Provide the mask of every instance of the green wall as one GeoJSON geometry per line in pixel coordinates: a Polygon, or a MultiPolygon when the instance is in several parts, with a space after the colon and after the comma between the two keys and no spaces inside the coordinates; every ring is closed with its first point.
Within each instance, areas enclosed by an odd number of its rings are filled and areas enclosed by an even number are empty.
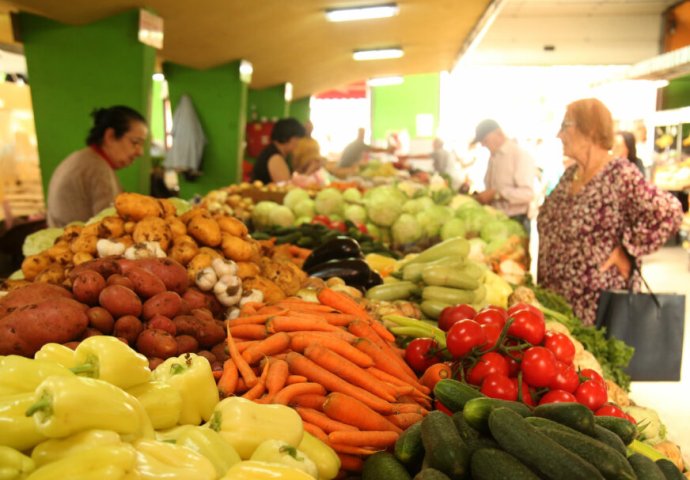
{"type": "Polygon", "coordinates": [[[239,70],[239,61],[206,70],[198,70],[170,63],[164,63],[163,68],[169,87],[169,94],[173,113],[183,93],[188,94],[191,98],[207,139],[202,162],[202,175],[193,181],[180,177],[180,198],[190,198],[197,194],[203,195],[213,189],[224,187],[237,182],[240,177],[240,161],[246,118],[247,85],[240,81],[239,70]]]}
{"type": "Polygon", "coordinates": [[[310,119],[310,97],[305,97],[300,99],[294,100],[289,104],[289,116],[293,117],[303,123],[310,119]]]}
{"type": "Polygon", "coordinates": [[[164,108],[162,90],[163,82],[159,81],[153,81],[152,85],[151,106],[150,127],[152,140],[164,144],[165,137],[164,118],[164,108]]]}
{"type": "Polygon", "coordinates": [[[402,85],[371,87],[372,140],[384,140],[390,131],[396,131],[407,130],[411,138],[419,137],[416,131],[416,114],[432,114],[434,118],[434,133],[438,127],[440,111],[440,73],[425,74],[405,76],[402,85]]]}
{"type": "Polygon", "coordinates": [[[264,117],[269,121],[274,118],[278,119],[286,117],[289,111],[289,105],[285,100],[285,84],[274,87],[259,90],[253,89],[249,89],[248,95],[247,112],[247,118],[252,119],[252,112],[256,112],[256,119],[260,121],[264,117]]]}
{"type": "MultiPolygon", "coordinates": [[[[43,184],[46,193],[49,180],[56,166],[70,153],[85,146],[85,139],[92,124],[91,112],[96,108],[122,104],[134,108],[149,118],[151,88],[155,57],[154,49],[139,42],[137,38],[139,12],[134,10],[83,26],[68,26],[42,17],[23,13],[19,15],[19,26],[28,68],[43,184]]],[[[125,190],[149,193],[150,160],[146,154],[132,165],[117,172],[125,190]]]]}
{"type": "Polygon", "coordinates": [[[663,89],[661,94],[662,102],[661,109],[664,110],[685,107],[690,105],[690,76],[686,76],[677,79],[671,80],[668,86],[663,89]]]}

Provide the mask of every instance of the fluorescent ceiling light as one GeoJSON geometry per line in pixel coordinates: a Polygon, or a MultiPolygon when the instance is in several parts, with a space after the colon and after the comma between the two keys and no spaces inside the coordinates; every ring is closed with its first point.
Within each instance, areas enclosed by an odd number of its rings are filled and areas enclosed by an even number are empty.
{"type": "Polygon", "coordinates": [[[249,84],[251,82],[253,71],[253,67],[252,63],[246,60],[241,60],[239,70],[240,76],[240,80],[245,83],[249,84]]]}
{"type": "Polygon", "coordinates": [[[369,60],[390,59],[399,58],[403,56],[403,50],[398,47],[393,48],[378,49],[368,50],[355,50],[353,53],[353,59],[358,61],[369,60]]]}
{"type": "Polygon", "coordinates": [[[404,80],[402,76],[391,76],[387,77],[382,77],[372,78],[367,81],[367,84],[371,87],[390,86],[403,84],[404,80]]]}
{"type": "Polygon", "coordinates": [[[152,75],[152,79],[155,81],[159,81],[158,82],[166,80],[165,79],[165,77],[163,73],[155,73],[152,75]]]}
{"type": "Polygon", "coordinates": [[[391,3],[386,4],[366,6],[350,8],[332,9],[326,11],[326,16],[329,21],[336,22],[363,20],[391,17],[398,14],[399,9],[396,3],[391,3]]]}

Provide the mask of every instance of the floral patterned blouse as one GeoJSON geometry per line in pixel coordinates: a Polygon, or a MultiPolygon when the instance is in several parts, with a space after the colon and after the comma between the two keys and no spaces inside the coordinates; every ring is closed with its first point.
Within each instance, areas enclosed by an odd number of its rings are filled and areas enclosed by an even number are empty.
{"type": "MultiPolygon", "coordinates": [[[[635,165],[624,158],[611,161],[577,193],[570,193],[576,166],[568,168],[557,186],[546,199],[539,212],[537,223],[539,236],[538,283],[563,295],[571,304],[576,315],[587,325],[594,325],[598,300],[602,290],[627,288],[627,282],[614,267],[602,273],[599,268],[607,259],[618,244],[622,244],[629,253],[638,258],[657,250],[679,229],[683,214],[680,202],[674,197],[646,181],[635,165]]],[[[634,280],[635,289],[639,288],[639,277],[634,280]]]]}

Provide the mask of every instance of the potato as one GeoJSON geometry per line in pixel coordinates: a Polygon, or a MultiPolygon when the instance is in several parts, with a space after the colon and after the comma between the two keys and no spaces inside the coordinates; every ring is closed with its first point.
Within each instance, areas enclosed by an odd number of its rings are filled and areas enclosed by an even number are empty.
{"type": "Polygon", "coordinates": [[[157,357],[152,357],[150,358],[149,359],[149,370],[153,370],[157,367],[162,363],[164,362],[164,359],[157,357]]]}
{"type": "Polygon", "coordinates": [[[57,263],[64,266],[72,262],[73,254],[68,243],[64,242],[46,249],[44,253],[49,256],[53,263],[57,263]]]}
{"type": "Polygon", "coordinates": [[[212,247],[217,246],[221,244],[221,231],[217,222],[213,219],[202,215],[199,215],[192,218],[187,225],[187,230],[190,236],[191,236],[201,244],[212,247]]]}
{"type": "Polygon", "coordinates": [[[198,216],[204,216],[210,219],[210,214],[205,208],[197,207],[189,210],[178,218],[186,225],[194,218],[198,216]]]}
{"type": "Polygon", "coordinates": [[[136,342],[136,349],[147,357],[156,357],[164,359],[177,355],[177,343],[174,337],[167,332],[162,330],[150,329],[145,329],[139,336],[136,342]]]}
{"type": "Polygon", "coordinates": [[[167,217],[176,216],[177,210],[175,206],[170,200],[166,199],[157,199],[160,205],[163,213],[162,217],[167,217]]]}
{"type": "Polygon", "coordinates": [[[22,263],[21,269],[25,279],[31,281],[42,271],[50,265],[52,261],[48,255],[44,252],[36,255],[31,255],[25,258],[22,263]]]}
{"type": "Polygon", "coordinates": [[[225,329],[219,324],[222,323],[214,320],[210,321],[205,320],[193,315],[179,315],[173,319],[178,335],[189,335],[194,337],[199,343],[200,347],[210,347],[216,344],[220,341],[225,338],[225,329]]]}
{"type": "Polygon", "coordinates": [[[163,281],[150,272],[140,267],[134,267],[129,269],[125,275],[129,279],[133,285],[133,289],[141,298],[149,298],[159,293],[166,291],[166,287],[163,281]]]}
{"type": "Polygon", "coordinates": [[[124,230],[126,234],[131,235],[136,227],[137,222],[133,221],[126,221],[124,225],[124,230]]]}
{"type": "Polygon", "coordinates": [[[172,235],[173,241],[177,238],[179,238],[187,236],[187,228],[183,222],[173,215],[174,216],[169,216],[165,217],[165,220],[170,229],[172,235]]]}
{"type": "Polygon", "coordinates": [[[225,308],[211,292],[203,292],[195,287],[192,287],[187,290],[183,296],[183,300],[188,304],[190,311],[197,308],[205,308],[212,312],[213,316],[220,316],[224,312],[225,308]]]}
{"type": "Polygon", "coordinates": [[[63,342],[63,346],[67,347],[73,350],[74,350],[79,346],[80,342],[81,341],[73,341],[64,343],[63,342]]]}
{"type": "Polygon", "coordinates": [[[114,274],[109,277],[108,276],[107,285],[120,285],[128,288],[129,289],[134,290],[134,284],[132,280],[125,276],[120,274],[114,274]]]}
{"type": "Polygon", "coordinates": [[[102,332],[97,329],[91,327],[87,327],[80,337],[80,340],[83,340],[89,337],[94,336],[102,336],[103,334],[102,332]]]}
{"type": "Polygon", "coordinates": [[[110,312],[116,318],[127,315],[131,315],[138,317],[142,311],[142,302],[133,290],[121,285],[107,285],[101,292],[99,296],[99,301],[100,305],[110,312]]]}
{"type": "Polygon", "coordinates": [[[249,291],[253,289],[258,289],[264,293],[264,301],[269,304],[277,303],[278,302],[286,297],[285,293],[272,281],[262,276],[254,277],[243,279],[242,287],[244,291],[249,291]]]}
{"type": "Polygon", "coordinates": [[[118,215],[126,221],[139,221],[148,216],[163,217],[163,208],[159,201],[152,197],[136,193],[125,192],[118,195],[115,199],[115,207],[118,215]]]}
{"type": "Polygon", "coordinates": [[[56,243],[65,241],[68,244],[78,237],[83,229],[83,225],[72,224],[65,227],[62,234],[58,239],[56,243]]]}
{"type": "Polygon", "coordinates": [[[98,232],[97,234],[99,238],[111,239],[120,237],[124,235],[125,231],[124,227],[125,221],[118,216],[108,216],[103,218],[99,224],[98,232]]]}
{"type": "Polygon", "coordinates": [[[222,235],[222,249],[224,256],[237,262],[243,262],[250,261],[254,255],[256,250],[251,243],[236,236],[224,233],[222,235]]]}
{"type": "Polygon", "coordinates": [[[169,318],[159,314],[155,314],[147,323],[145,328],[168,331],[167,332],[174,336],[176,335],[176,328],[174,322],[169,318]]]}
{"type": "Polygon", "coordinates": [[[259,275],[261,272],[260,266],[255,263],[251,262],[236,262],[237,268],[237,275],[242,279],[259,275]]]}
{"type": "Polygon", "coordinates": [[[137,260],[137,265],[142,268],[149,271],[162,280],[168,290],[174,291],[182,295],[187,289],[189,285],[189,281],[187,275],[187,270],[178,262],[169,258],[146,258],[137,260]]]}
{"type": "Polygon", "coordinates": [[[68,290],[63,287],[51,284],[41,283],[30,283],[28,285],[12,290],[6,295],[0,298],[0,318],[5,316],[20,308],[35,304],[51,298],[66,298],[70,299],[74,297],[68,290]]]}
{"type": "Polygon", "coordinates": [[[113,316],[104,307],[96,306],[88,309],[86,313],[89,321],[89,326],[98,330],[104,334],[111,334],[113,331],[115,322],[113,316]]]}
{"type": "Polygon", "coordinates": [[[209,361],[210,365],[217,361],[217,359],[213,353],[207,350],[201,350],[197,352],[197,355],[201,356],[205,358],[209,361]]]}
{"type": "Polygon", "coordinates": [[[202,347],[211,347],[226,338],[226,331],[223,322],[214,319],[210,311],[204,308],[200,309],[194,309],[192,312],[192,316],[196,317],[201,323],[196,337],[202,347]]]}
{"type": "Polygon", "coordinates": [[[177,355],[180,355],[184,353],[190,353],[197,352],[199,347],[198,341],[193,337],[189,335],[178,335],[175,339],[178,347],[177,351],[177,355]]]}
{"type": "Polygon", "coordinates": [[[185,236],[181,238],[189,238],[189,240],[174,243],[169,252],[169,257],[186,266],[198,253],[198,247],[195,241],[190,237],[185,236]]]}
{"type": "Polygon", "coordinates": [[[111,274],[122,273],[118,258],[108,257],[106,258],[99,258],[80,264],[69,272],[69,278],[74,279],[82,270],[93,270],[99,273],[107,280],[111,274]]]}
{"type": "Polygon", "coordinates": [[[113,241],[114,241],[121,244],[125,246],[125,249],[130,247],[130,246],[134,245],[134,240],[133,240],[131,235],[127,234],[113,239],[113,241]]]}
{"type": "Polygon", "coordinates": [[[152,242],[157,242],[161,246],[162,250],[167,252],[169,246],[172,240],[172,234],[170,229],[163,218],[155,217],[146,217],[138,222],[134,230],[132,237],[135,243],[152,242]]]}
{"type": "Polygon", "coordinates": [[[116,320],[114,324],[113,335],[124,339],[128,344],[133,345],[136,341],[138,337],[144,329],[144,325],[136,316],[130,315],[124,315],[116,320]]]}
{"type": "Polygon", "coordinates": [[[94,259],[94,256],[89,253],[85,252],[79,252],[75,254],[74,254],[72,258],[72,262],[75,266],[80,265],[94,259]]]}
{"type": "Polygon", "coordinates": [[[81,233],[72,243],[70,247],[71,251],[75,254],[79,252],[85,252],[95,256],[97,253],[97,247],[96,247],[98,239],[97,235],[91,234],[81,233]]]}
{"type": "Polygon", "coordinates": [[[223,341],[215,345],[211,348],[211,351],[214,355],[218,361],[223,362],[229,358],[229,353],[227,349],[227,342],[223,341]]]}
{"type": "Polygon", "coordinates": [[[244,238],[248,235],[248,229],[246,225],[240,220],[236,218],[230,216],[224,215],[218,215],[214,217],[220,228],[222,232],[225,232],[237,237],[244,238]]]}
{"type": "Polygon", "coordinates": [[[65,280],[65,270],[63,266],[57,263],[52,263],[38,274],[34,279],[35,282],[44,283],[49,283],[58,285],[62,284],[65,280]]]}
{"type": "Polygon", "coordinates": [[[80,233],[80,236],[98,236],[98,235],[100,228],[100,220],[99,222],[95,222],[85,225],[84,226],[80,233]]]}
{"type": "Polygon", "coordinates": [[[181,308],[182,301],[180,296],[178,293],[171,291],[166,291],[155,295],[144,302],[142,316],[145,320],[149,320],[158,315],[162,315],[169,318],[173,318],[178,315],[181,308]]]}
{"type": "Polygon", "coordinates": [[[106,286],[106,280],[97,272],[93,270],[84,270],[77,275],[73,280],[72,289],[74,296],[78,301],[91,305],[97,305],[100,293],[106,286]]]}

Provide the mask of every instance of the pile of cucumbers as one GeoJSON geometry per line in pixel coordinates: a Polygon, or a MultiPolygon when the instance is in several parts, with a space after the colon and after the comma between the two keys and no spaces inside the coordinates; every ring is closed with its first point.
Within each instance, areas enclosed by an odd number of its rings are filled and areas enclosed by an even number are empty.
{"type": "Polygon", "coordinates": [[[684,479],[683,475],[673,463],[665,459],[654,461],[643,455],[629,452],[627,446],[633,443],[638,429],[627,420],[615,417],[597,417],[583,405],[576,403],[555,403],[540,405],[532,409],[523,403],[487,398],[467,384],[444,378],[434,388],[435,397],[448,408],[452,416],[437,410],[430,412],[426,417],[403,432],[396,443],[393,452],[380,452],[368,458],[364,465],[362,480],[462,480],[535,480],[539,479],[562,480],[649,480],[684,479]]]}

